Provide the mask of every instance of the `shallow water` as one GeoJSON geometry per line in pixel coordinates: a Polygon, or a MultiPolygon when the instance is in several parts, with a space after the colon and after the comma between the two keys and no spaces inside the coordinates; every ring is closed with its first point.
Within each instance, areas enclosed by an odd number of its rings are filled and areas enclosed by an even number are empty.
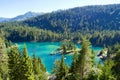
{"type": "MultiPolygon", "coordinates": [[[[27,46],[28,52],[30,57],[32,57],[34,52],[35,54],[36,52],[36,56],[41,58],[43,63],[45,66],[48,72],[51,72],[52,69],[55,61],[57,59],[61,59],[61,55],[59,54],[53,55],[49,55],[58,48],[60,48],[58,47],[62,44],[59,42],[19,42],[21,43],[17,43],[20,49],[22,49],[25,43],[27,46]]],[[[69,65],[71,65],[73,54],[69,54],[65,55],[65,62],[69,65]]],[[[92,48],[93,48],[95,53],[96,53],[103,48],[99,47],[96,47],[92,46],[92,48]]],[[[96,61],[97,63],[101,60],[100,59],[96,57],[96,61]]],[[[78,47],[82,47],[79,45],[79,46],[77,45],[78,47]]]]}

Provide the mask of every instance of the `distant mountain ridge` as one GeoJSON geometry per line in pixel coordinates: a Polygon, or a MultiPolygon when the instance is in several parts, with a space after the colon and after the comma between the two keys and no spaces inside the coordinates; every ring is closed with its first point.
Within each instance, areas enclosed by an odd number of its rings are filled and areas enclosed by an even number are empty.
{"type": "Polygon", "coordinates": [[[105,30],[120,30],[120,4],[113,4],[109,5],[97,5],[93,6],[77,7],[65,10],[58,11],[49,13],[39,16],[35,17],[36,18],[28,19],[26,20],[21,23],[22,25],[27,24],[27,25],[32,27],[34,26],[38,28],[43,29],[49,30],[57,32],[63,32],[67,30],[65,29],[68,29],[73,32],[76,31],[83,31],[83,30],[87,31],[96,30],[100,31],[105,30]]]}
{"type": "Polygon", "coordinates": [[[19,15],[13,18],[6,18],[0,17],[0,22],[7,22],[20,21],[28,19],[33,17],[37,17],[36,16],[44,14],[45,13],[38,13],[29,11],[29,12],[26,13],[22,15],[19,15]]]}
{"type": "Polygon", "coordinates": [[[2,22],[10,20],[10,18],[8,18],[0,17],[0,22],[2,22]]]}
{"type": "Polygon", "coordinates": [[[60,41],[65,39],[75,41],[75,42],[79,41],[79,42],[81,41],[83,37],[85,37],[90,40],[90,41],[92,44],[98,46],[96,45],[103,46],[104,44],[107,45],[112,45],[118,42],[119,44],[120,42],[120,4],[113,4],[111,5],[103,5],[79,7],[77,7],[69,9],[56,11],[50,13],[46,13],[42,15],[31,18],[28,19],[23,21],[13,22],[0,23],[0,28],[2,33],[3,32],[5,33],[4,37],[5,36],[7,40],[16,41],[24,41],[22,42],[29,41],[60,41]]]}

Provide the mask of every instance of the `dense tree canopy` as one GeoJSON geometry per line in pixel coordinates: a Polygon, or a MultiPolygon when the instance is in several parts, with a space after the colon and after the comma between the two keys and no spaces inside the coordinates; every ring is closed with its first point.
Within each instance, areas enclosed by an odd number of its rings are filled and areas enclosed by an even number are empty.
{"type": "Polygon", "coordinates": [[[99,6],[95,6],[77,7],[76,8],[49,13],[33,18],[24,21],[18,22],[16,22],[0,23],[0,80],[33,80],[48,80],[48,75],[52,75],[54,78],[54,80],[120,80],[120,67],[119,69],[120,63],[120,31],[120,14],[120,7],[119,3],[114,5],[99,6]],[[56,61],[56,62],[53,69],[53,74],[49,74],[47,75],[45,67],[43,64],[41,59],[36,57],[34,53],[34,57],[29,57],[26,45],[21,52],[18,47],[13,45],[10,41],[16,42],[33,41],[61,41],[65,40],[68,40],[68,43],[67,41],[62,45],[62,49],[63,51],[61,56],[62,56],[61,60],[56,61]],[[91,41],[92,45],[97,45],[101,46],[105,45],[108,50],[106,59],[103,62],[105,63],[100,62],[99,65],[95,64],[95,58],[96,56],[93,50],[90,50],[90,43],[91,41]],[[69,68],[67,64],[66,65],[64,59],[64,55],[67,55],[67,51],[71,51],[75,54],[74,55],[72,63],[70,67],[69,68]],[[76,46],[73,43],[76,42],[80,42],[82,46],[80,49],[76,50],[76,46]]]}
{"type": "Polygon", "coordinates": [[[0,78],[4,80],[6,80],[8,76],[8,63],[7,60],[8,62],[8,57],[6,49],[6,47],[4,39],[0,37],[0,78]]]}
{"type": "Polygon", "coordinates": [[[120,30],[119,22],[120,18],[119,17],[120,5],[118,4],[113,4],[115,5],[96,6],[77,7],[72,9],[58,11],[50,13],[45,14],[40,16],[23,21],[19,22],[15,22],[1,23],[0,26],[0,33],[2,33],[6,38],[7,39],[13,41],[60,41],[64,39],[67,39],[75,41],[82,40],[82,37],[85,36],[89,39],[92,44],[95,45],[103,46],[104,44],[109,45],[115,44],[116,42],[120,43],[120,33],[119,28],[120,30]],[[33,28],[30,28],[31,27],[33,28]]]}

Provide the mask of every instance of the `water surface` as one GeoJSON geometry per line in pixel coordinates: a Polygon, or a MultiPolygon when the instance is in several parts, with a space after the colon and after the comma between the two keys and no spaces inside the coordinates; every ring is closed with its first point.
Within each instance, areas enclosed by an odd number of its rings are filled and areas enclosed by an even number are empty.
{"type": "MultiPolygon", "coordinates": [[[[34,52],[35,54],[36,52],[36,56],[41,58],[43,63],[45,66],[48,72],[51,72],[52,69],[55,61],[57,59],[61,59],[61,55],[60,54],[52,55],[54,56],[50,55],[50,54],[58,48],[60,47],[61,43],[59,42],[24,42],[24,43],[22,42],[18,43],[17,43],[20,49],[22,49],[24,46],[24,44],[28,45],[27,46],[28,52],[30,57],[32,57],[34,52]]],[[[67,54],[69,55],[65,55],[65,62],[69,65],[71,65],[72,60],[73,56],[72,54],[67,54]]],[[[103,48],[99,47],[96,47],[92,46],[93,50],[94,48],[95,53],[96,53],[103,48]]],[[[96,57],[96,61],[97,63],[100,59],[96,57]]],[[[80,45],[77,47],[82,47],[80,45]]]]}

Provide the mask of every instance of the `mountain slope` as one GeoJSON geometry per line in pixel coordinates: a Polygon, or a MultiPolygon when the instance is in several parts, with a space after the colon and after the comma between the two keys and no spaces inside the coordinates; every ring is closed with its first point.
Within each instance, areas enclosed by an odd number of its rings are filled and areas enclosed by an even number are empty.
{"type": "Polygon", "coordinates": [[[93,45],[97,45],[102,46],[105,44],[106,45],[112,45],[116,43],[120,43],[120,4],[117,4],[113,5],[95,6],[78,7],[71,9],[59,11],[54,12],[45,14],[35,17],[28,19],[24,21],[16,22],[4,23],[0,23],[0,31],[2,35],[2,32],[6,39],[13,41],[53,41],[60,41],[65,39],[70,40],[72,40],[76,42],[82,40],[83,37],[85,37],[90,40],[90,41],[93,45]],[[34,27],[33,28],[29,28],[32,27],[34,27]],[[36,26],[36,29],[33,29],[35,28],[36,26]]]}
{"type": "Polygon", "coordinates": [[[9,22],[18,21],[22,21],[33,17],[37,17],[36,16],[44,14],[45,13],[38,13],[32,12],[28,12],[22,15],[19,15],[13,18],[2,18],[1,16],[0,21],[1,22],[9,22]]]}
{"type": "Polygon", "coordinates": [[[116,4],[112,5],[108,5],[100,6],[102,5],[96,6],[90,6],[82,7],[78,7],[71,9],[61,11],[57,12],[58,11],[50,13],[43,15],[30,19],[23,21],[22,24],[26,24],[32,27],[33,26],[35,26],[39,28],[50,30],[58,32],[63,32],[67,29],[68,29],[73,32],[74,31],[89,30],[87,31],[96,30],[100,30],[98,31],[107,30],[119,30],[120,28],[120,4],[116,4]]]}
{"type": "Polygon", "coordinates": [[[0,22],[2,22],[10,20],[10,18],[8,18],[0,17],[0,22]]]}
{"type": "Polygon", "coordinates": [[[11,19],[10,21],[20,21],[25,20],[30,18],[35,17],[39,15],[42,15],[44,13],[38,13],[32,12],[28,12],[23,15],[20,15],[16,17],[11,19]]]}

